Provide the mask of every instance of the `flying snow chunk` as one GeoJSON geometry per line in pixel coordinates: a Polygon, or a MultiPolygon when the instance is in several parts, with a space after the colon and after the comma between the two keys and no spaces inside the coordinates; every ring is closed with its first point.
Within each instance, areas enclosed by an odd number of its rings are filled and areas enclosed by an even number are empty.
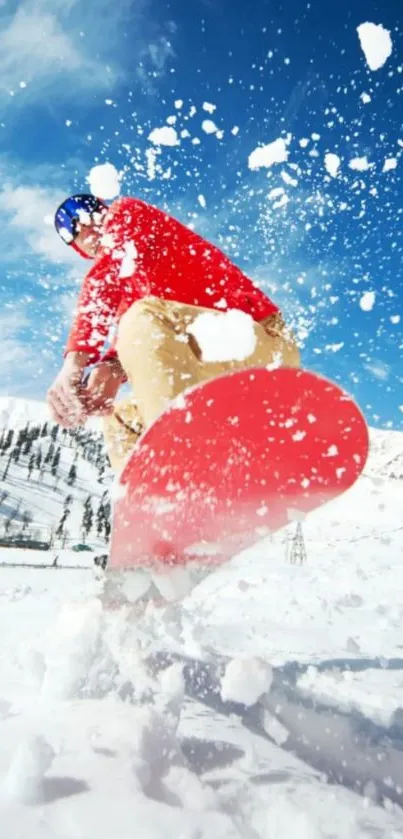
{"type": "Polygon", "coordinates": [[[199,196],[198,194],[198,201],[201,207],[206,208],[206,200],[204,196],[205,195],[200,194],[199,196]]]}
{"type": "Polygon", "coordinates": [[[365,22],[357,27],[357,30],[361,46],[365,56],[369,68],[373,71],[380,69],[385,63],[392,53],[392,42],[390,32],[384,28],[380,23],[379,25],[369,22],[365,22]]]}
{"type": "Polygon", "coordinates": [[[286,139],[278,138],[278,139],[264,146],[257,147],[249,156],[248,161],[248,165],[251,170],[256,170],[263,167],[269,168],[276,163],[282,163],[287,161],[289,153],[287,147],[288,143],[286,139]]]}
{"type": "Polygon", "coordinates": [[[134,243],[130,241],[124,244],[124,255],[121,263],[119,275],[120,278],[124,278],[132,276],[134,274],[136,266],[136,262],[138,255],[137,249],[134,243]]]}
{"type": "Polygon", "coordinates": [[[187,330],[197,341],[204,362],[222,362],[234,360],[242,361],[252,355],[256,347],[256,336],[254,328],[254,322],[251,316],[239,310],[233,309],[223,313],[208,312],[200,314],[188,328],[187,330]]]}
{"type": "Polygon", "coordinates": [[[326,153],[325,156],[325,166],[326,170],[331,177],[336,178],[338,175],[341,162],[340,158],[337,154],[333,153],[326,153]]]}
{"type": "Polygon", "coordinates": [[[292,177],[287,171],[283,170],[281,173],[281,177],[284,182],[288,185],[294,187],[298,186],[298,180],[292,177]]]}
{"type": "Polygon", "coordinates": [[[385,172],[393,170],[397,168],[398,163],[397,158],[389,158],[385,159],[382,171],[385,172]]]}
{"type": "Polygon", "coordinates": [[[202,106],[205,111],[211,114],[216,110],[216,105],[213,104],[208,102],[204,102],[202,106]]]}
{"type": "Polygon", "coordinates": [[[348,164],[350,169],[358,171],[366,171],[373,167],[374,164],[369,162],[367,156],[362,156],[364,157],[359,157],[351,159],[348,164]]]}
{"type": "Polygon", "coordinates": [[[364,293],[360,299],[359,303],[360,307],[363,311],[371,311],[375,303],[375,296],[376,296],[374,291],[369,291],[364,293]]]}
{"type": "Polygon", "coordinates": [[[365,92],[363,92],[360,97],[363,104],[368,104],[370,101],[371,103],[371,96],[365,92]]]}
{"type": "Polygon", "coordinates": [[[102,199],[109,200],[114,198],[120,194],[120,177],[119,173],[114,165],[110,163],[106,163],[93,166],[86,180],[90,186],[91,193],[96,196],[102,199]]]}
{"type": "Polygon", "coordinates": [[[148,140],[157,146],[176,146],[180,144],[177,132],[173,127],[169,126],[165,126],[153,129],[148,136],[148,140]]]}
{"type": "Polygon", "coordinates": [[[207,119],[202,121],[202,129],[205,133],[210,134],[215,134],[218,130],[218,129],[216,125],[212,120],[207,119]]]}
{"type": "Polygon", "coordinates": [[[283,187],[275,187],[268,193],[268,197],[270,200],[274,200],[285,194],[285,191],[283,187]]]}
{"type": "Polygon", "coordinates": [[[268,663],[258,658],[252,658],[248,659],[234,659],[230,661],[221,680],[221,698],[225,701],[230,701],[239,702],[249,706],[258,701],[262,694],[270,690],[273,676],[272,669],[268,663]]]}
{"type": "Polygon", "coordinates": [[[272,206],[274,210],[275,209],[280,209],[286,206],[289,202],[289,197],[285,192],[279,199],[279,200],[274,202],[272,206]]]}

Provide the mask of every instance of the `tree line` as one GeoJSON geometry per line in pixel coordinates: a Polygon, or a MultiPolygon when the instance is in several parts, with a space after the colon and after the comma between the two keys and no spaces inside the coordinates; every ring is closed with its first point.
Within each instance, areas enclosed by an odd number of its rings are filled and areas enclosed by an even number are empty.
{"type": "MultiPolygon", "coordinates": [[[[81,428],[70,430],[46,422],[42,424],[30,424],[18,429],[4,429],[0,435],[0,481],[6,481],[14,464],[19,466],[28,483],[33,480],[42,484],[49,480],[49,492],[56,491],[61,480],[72,489],[79,484],[77,465],[79,460],[84,460],[96,468],[98,483],[103,483],[109,471],[101,435],[81,428]],[[64,466],[63,449],[73,449],[72,462],[64,466]]],[[[16,538],[37,539],[40,533],[48,529],[34,524],[32,513],[23,507],[23,501],[17,498],[9,488],[0,490],[0,540],[9,542],[16,538]]],[[[107,543],[109,539],[111,510],[107,489],[100,499],[89,494],[83,502],[81,521],[72,539],[86,543],[90,536],[107,543]]],[[[65,497],[61,516],[48,533],[48,541],[57,546],[64,547],[71,541],[71,519],[74,497],[71,493],[65,497]]]]}

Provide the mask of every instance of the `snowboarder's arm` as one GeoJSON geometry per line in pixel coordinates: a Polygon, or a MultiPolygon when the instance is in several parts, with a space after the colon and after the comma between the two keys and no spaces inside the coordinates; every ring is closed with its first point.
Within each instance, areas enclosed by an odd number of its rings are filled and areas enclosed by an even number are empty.
{"type": "MultiPolygon", "coordinates": [[[[142,240],[147,230],[148,217],[143,202],[128,198],[123,198],[116,201],[108,213],[105,225],[103,240],[103,252],[85,277],[77,305],[76,315],[67,342],[66,353],[80,351],[88,354],[88,363],[96,363],[101,357],[101,350],[119,308],[120,304],[128,289],[132,297],[138,258],[136,243],[142,240]]],[[[109,358],[109,350],[105,357],[109,358]]]]}
{"type": "Polygon", "coordinates": [[[100,357],[102,348],[119,305],[121,297],[121,285],[119,279],[119,263],[109,254],[104,254],[96,263],[85,277],[79,297],[76,310],[76,315],[71,328],[66,347],[65,355],[72,353],[87,357],[87,364],[96,362],[100,357]]]}

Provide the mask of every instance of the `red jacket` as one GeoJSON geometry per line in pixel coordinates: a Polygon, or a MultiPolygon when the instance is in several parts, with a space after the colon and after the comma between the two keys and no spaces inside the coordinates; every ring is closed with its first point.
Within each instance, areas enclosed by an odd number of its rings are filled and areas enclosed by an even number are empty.
{"type": "MultiPolygon", "coordinates": [[[[82,351],[90,354],[90,363],[99,360],[102,348],[110,328],[136,300],[146,296],[153,296],[199,306],[225,310],[235,308],[250,314],[254,320],[260,320],[279,310],[260,289],[216,247],[161,210],[138,199],[126,197],[113,202],[105,218],[103,242],[95,261],[84,279],[78,302],[76,315],[67,341],[66,352],[82,351]]],[[[108,357],[116,352],[109,350],[108,357]]]]}

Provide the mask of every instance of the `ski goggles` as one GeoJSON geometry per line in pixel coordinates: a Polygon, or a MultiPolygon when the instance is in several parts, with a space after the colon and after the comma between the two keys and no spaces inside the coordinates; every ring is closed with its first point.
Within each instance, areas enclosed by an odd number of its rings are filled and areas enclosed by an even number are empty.
{"type": "Polygon", "coordinates": [[[90,194],[79,194],[67,198],[58,208],[55,214],[55,227],[57,232],[66,244],[71,245],[76,238],[79,232],[79,225],[90,224],[94,213],[102,213],[107,209],[107,205],[98,198],[90,194]]]}

